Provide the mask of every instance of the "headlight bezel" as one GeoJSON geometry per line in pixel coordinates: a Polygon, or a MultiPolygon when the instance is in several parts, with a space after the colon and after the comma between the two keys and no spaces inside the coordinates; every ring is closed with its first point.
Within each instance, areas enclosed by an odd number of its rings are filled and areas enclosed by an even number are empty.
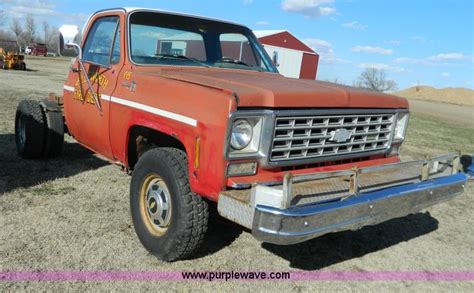
{"type": "Polygon", "coordinates": [[[274,112],[269,110],[244,110],[231,113],[228,123],[225,146],[225,156],[226,160],[259,160],[266,157],[266,152],[269,147],[269,139],[265,140],[264,137],[268,137],[272,135],[273,127],[273,122],[274,112]],[[247,120],[253,128],[253,134],[250,143],[244,148],[239,150],[232,147],[231,142],[234,125],[238,120],[247,120]]]}
{"type": "Polygon", "coordinates": [[[403,143],[406,138],[407,131],[409,122],[410,113],[407,109],[406,111],[398,111],[395,118],[396,120],[394,126],[392,142],[392,146],[394,144],[399,144],[403,143]]]}

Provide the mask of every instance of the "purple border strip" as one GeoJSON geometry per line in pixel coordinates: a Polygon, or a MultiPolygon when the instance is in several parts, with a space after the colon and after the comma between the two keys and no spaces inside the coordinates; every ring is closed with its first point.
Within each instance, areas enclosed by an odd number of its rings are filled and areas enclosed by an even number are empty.
{"type": "Polygon", "coordinates": [[[435,272],[413,271],[384,271],[362,272],[341,271],[337,272],[326,272],[295,272],[291,273],[291,280],[307,280],[330,281],[474,281],[474,272],[435,272]]]}
{"type": "MultiPolygon", "coordinates": [[[[12,282],[27,281],[128,281],[206,281],[206,279],[184,279],[181,272],[149,272],[145,271],[141,272],[109,271],[93,271],[89,272],[85,271],[57,272],[32,272],[20,271],[18,272],[0,272],[0,281],[8,281],[12,282]]],[[[340,271],[333,272],[323,271],[308,272],[292,271],[290,281],[474,281],[474,272],[419,272],[415,271],[407,272],[396,271],[362,272],[340,271]]],[[[253,281],[262,281],[264,279],[253,279],[253,281]]],[[[239,279],[245,281],[252,281],[248,279],[239,279]]],[[[278,281],[276,278],[271,281],[278,281]]],[[[271,272],[266,272],[268,276],[271,272]]],[[[271,280],[267,278],[266,281],[271,280]]],[[[213,281],[219,281],[218,279],[213,281]]]]}

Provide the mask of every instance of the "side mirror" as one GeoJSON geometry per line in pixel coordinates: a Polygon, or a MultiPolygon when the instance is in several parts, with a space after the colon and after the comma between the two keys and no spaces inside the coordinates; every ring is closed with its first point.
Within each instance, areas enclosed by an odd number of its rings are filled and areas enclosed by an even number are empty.
{"type": "Polygon", "coordinates": [[[279,56],[278,57],[278,52],[276,51],[273,52],[272,60],[273,64],[277,67],[281,66],[280,65],[278,62],[279,56]]]}
{"type": "Polygon", "coordinates": [[[59,30],[59,47],[58,45],[59,52],[58,52],[60,56],[69,57],[75,58],[76,57],[82,58],[82,52],[81,47],[76,43],[80,42],[79,37],[80,36],[78,27],[73,25],[62,25],[59,30]]]}

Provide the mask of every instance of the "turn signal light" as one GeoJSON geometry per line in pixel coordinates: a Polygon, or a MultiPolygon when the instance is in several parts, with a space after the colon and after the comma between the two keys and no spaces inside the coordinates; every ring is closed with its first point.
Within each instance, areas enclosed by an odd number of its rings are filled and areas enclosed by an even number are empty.
{"type": "Polygon", "coordinates": [[[248,163],[230,163],[227,167],[227,177],[244,176],[252,175],[256,174],[257,168],[257,163],[255,162],[252,162],[248,163]]]}

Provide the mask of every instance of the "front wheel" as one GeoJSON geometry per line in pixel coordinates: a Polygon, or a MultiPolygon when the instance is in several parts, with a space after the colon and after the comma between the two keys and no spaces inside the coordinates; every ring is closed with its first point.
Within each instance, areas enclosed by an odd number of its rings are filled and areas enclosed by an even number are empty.
{"type": "Polygon", "coordinates": [[[198,249],[204,238],[207,229],[208,217],[208,210],[207,203],[199,196],[191,192],[189,183],[186,154],[181,150],[170,148],[155,148],[145,152],[139,159],[134,170],[131,183],[130,198],[131,213],[136,233],[143,246],[154,255],[165,261],[173,261],[189,257],[198,249]]]}

